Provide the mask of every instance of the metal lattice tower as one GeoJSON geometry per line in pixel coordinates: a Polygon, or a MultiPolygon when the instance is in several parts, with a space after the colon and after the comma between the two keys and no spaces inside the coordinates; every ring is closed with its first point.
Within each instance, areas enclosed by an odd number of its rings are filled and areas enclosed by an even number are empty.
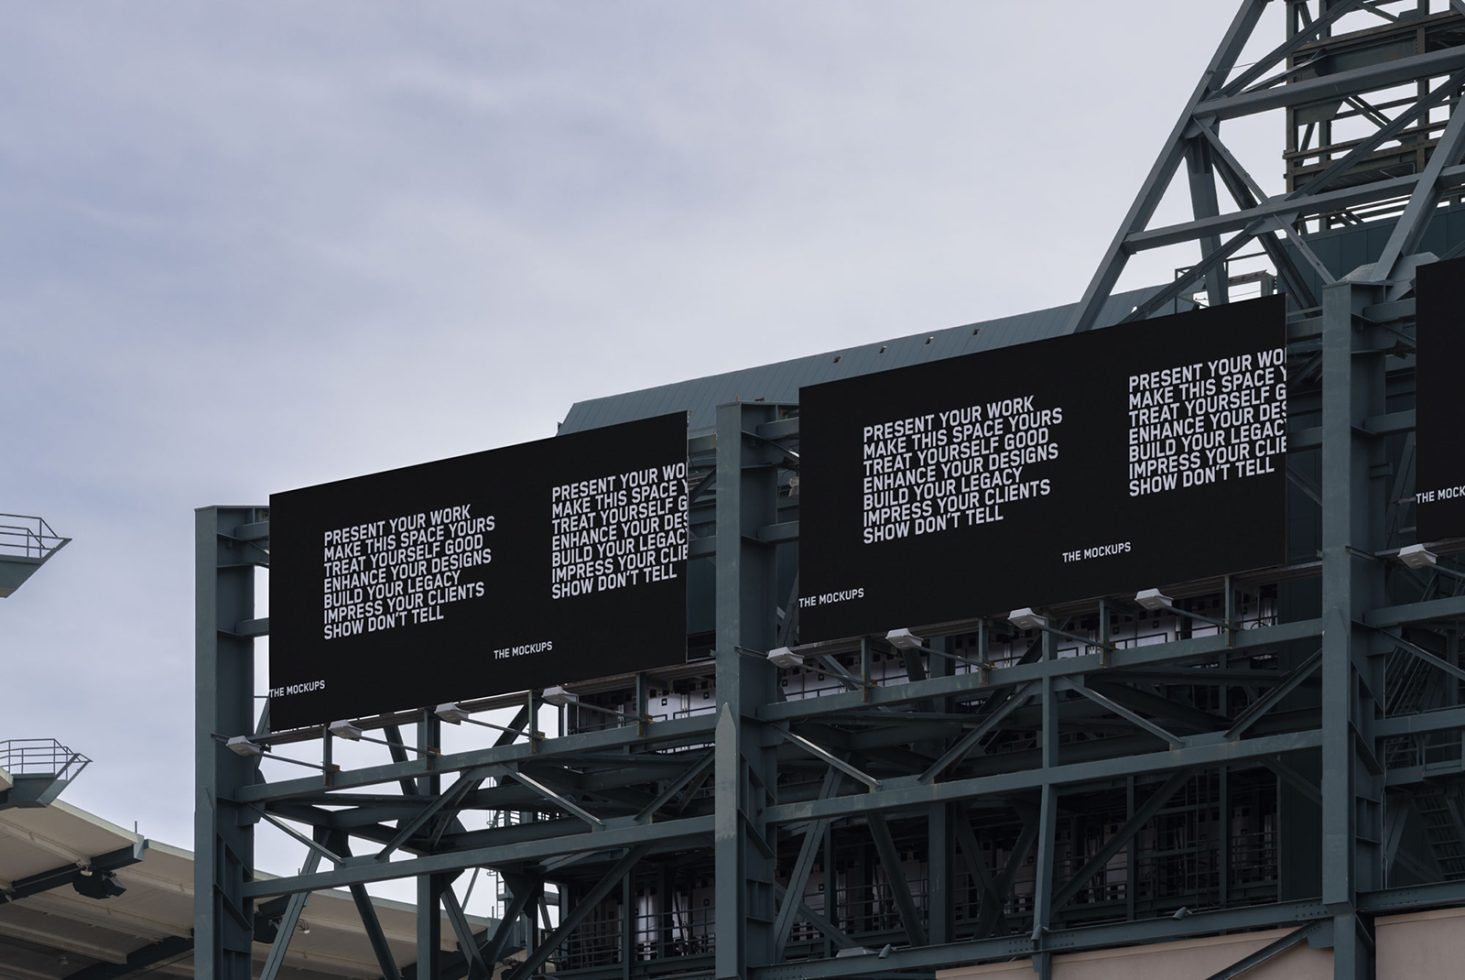
{"type": "MultiPolygon", "coordinates": [[[[553,962],[556,976],[760,978],[930,974],[940,967],[1026,957],[1041,977],[1067,952],[1280,926],[1288,933],[1219,976],[1232,976],[1305,943],[1331,949],[1337,978],[1372,976],[1374,918],[1397,911],[1465,904],[1465,758],[1459,542],[1434,543],[1441,566],[1414,570],[1392,558],[1413,540],[1414,268],[1464,248],[1465,114],[1454,111],[1465,79],[1465,2],[1282,0],[1287,29],[1274,45],[1254,37],[1268,2],[1245,0],[1216,50],[1070,322],[1075,331],[1101,327],[1129,256],[1159,247],[1189,249],[1175,280],[1141,298],[1128,318],[1150,317],[1189,302],[1225,303],[1244,280],[1289,297],[1289,563],[1278,569],[1168,587],[1177,608],[1157,613],[1114,598],[1047,609],[1056,630],[1025,631],[993,618],[954,624],[919,649],[895,650],[878,637],[804,650],[805,666],[778,670],[761,653],[796,641],[798,406],[773,402],[726,404],[691,441],[693,626],[687,666],[575,686],[584,706],[559,708],[565,735],[543,738],[537,692],[464,703],[466,710],[514,715],[479,747],[439,755],[441,718],[423,711],[355,721],[387,743],[381,763],[342,771],[320,730],[275,733],[253,710],[253,639],[269,632],[254,610],[254,569],[269,565],[269,513],[260,507],[213,507],[198,512],[198,975],[246,978],[256,934],[277,935],[265,976],[278,967],[310,890],[416,876],[421,914],[417,963],[404,968],[377,942],[383,977],[484,977],[520,946],[505,976],[526,980],[553,962]],[[1222,125],[1265,112],[1279,115],[1281,191],[1268,195],[1222,125]],[[470,933],[454,881],[471,867],[493,867],[507,886],[501,925],[485,936],[470,933]],[[301,847],[303,871],[277,880],[254,876],[255,833],[285,834],[301,847]],[[1171,184],[1190,194],[1193,219],[1160,228],[1151,224],[1171,184]],[[317,772],[283,771],[272,759],[291,750],[317,772]],[[225,740],[244,734],[258,753],[230,751],[225,740]],[[1243,66],[1248,41],[1264,51],[1243,66]]],[[[363,900],[363,929],[380,937],[363,900]]]]}

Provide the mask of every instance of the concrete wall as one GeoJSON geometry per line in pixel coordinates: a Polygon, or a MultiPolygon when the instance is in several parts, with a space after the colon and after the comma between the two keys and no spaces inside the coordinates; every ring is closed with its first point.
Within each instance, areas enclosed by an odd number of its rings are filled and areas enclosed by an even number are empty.
{"type": "MultiPolygon", "coordinates": [[[[1290,932],[1282,929],[1061,955],[1054,957],[1053,980],[1142,980],[1149,977],[1170,980],[1204,980],[1290,932]]],[[[1444,977],[1465,975],[1465,908],[1453,908],[1379,918],[1376,922],[1377,975],[1381,978],[1406,977],[1444,977]]],[[[1332,952],[1311,948],[1305,942],[1247,973],[1246,980],[1332,980],[1332,952]]],[[[1031,980],[1035,976],[1030,959],[961,967],[938,972],[938,980],[1031,980]]]]}

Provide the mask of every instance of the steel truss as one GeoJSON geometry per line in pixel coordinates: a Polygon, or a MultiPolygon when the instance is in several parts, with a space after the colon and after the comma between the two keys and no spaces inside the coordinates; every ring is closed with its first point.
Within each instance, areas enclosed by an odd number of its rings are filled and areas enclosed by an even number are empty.
{"type": "Polygon", "coordinates": [[[250,506],[198,511],[197,962],[200,977],[246,978],[252,941],[274,937],[267,979],[279,967],[307,896],[318,888],[351,887],[386,977],[484,977],[513,953],[506,976],[525,980],[553,961],[557,976],[779,978],[929,974],[940,967],[1025,957],[1043,977],[1064,952],[1283,925],[1295,931],[1221,975],[1234,976],[1303,942],[1333,949],[1336,977],[1371,977],[1373,920],[1382,914],[1465,903],[1464,575],[1453,567],[1463,542],[1434,543],[1441,565],[1414,571],[1395,558],[1413,540],[1413,273],[1433,217],[1465,179],[1465,114],[1452,112],[1465,77],[1465,6],[1416,18],[1417,3],[1287,0],[1287,40],[1242,71],[1236,62],[1267,4],[1246,0],[1207,69],[1074,316],[1074,330],[1092,328],[1130,253],[1162,245],[1197,242],[1201,257],[1131,315],[1144,318],[1197,290],[1224,303],[1234,283],[1226,262],[1255,241],[1289,302],[1289,564],[1263,573],[1163,586],[1176,608],[1153,613],[1120,596],[1044,610],[1053,627],[1031,632],[984,617],[925,629],[926,647],[896,650],[878,636],[800,648],[790,559],[797,540],[797,407],[748,402],[720,407],[714,431],[691,440],[694,582],[709,583],[711,632],[694,636],[688,666],[579,686],[561,738],[538,733],[539,692],[461,704],[468,716],[513,707],[518,715],[482,747],[443,754],[440,717],[425,711],[356,721],[387,749],[381,764],[344,771],[332,762],[332,736],[319,730],[274,733],[252,710],[252,639],[269,631],[254,609],[254,569],[268,565],[268,511],[250,506]],[[1274,108],[1289,112],[1288,192],[1268,198],[1219,138],[1221,121],[1274,108]],[[395,964],[361,890],[372,881],[417,878],[420,940],[413,966],[395,964]],[[474,935],[452,883],[468,868],[495,868],[506,885],[502,922],[474,935]],[[1362,269],[1335,269],[1320,258],[1318,234],[1368,218],[1383,232],[1362,269]],[[301,844],[303,871],[280,879],[255,877],[252,841],[261,824],[301,844]],[[1184,160],[1195,220],[1154,230],[1147,224],[1184,160]],[[284,778],[274,760],[293,747],[319,745],[317,771],[284,778]],[[1341,112],[1372,122],[1374,135],[1347,139],[1328,128],[1341,112]],[[779,671],[764,654],[782,644],[801,650],[806,666],[779,671]],[[225,740],[248,733],[262,755],[237,754],[225,740]],[[1378,18],[1378,30],[1335,34],[1360,15],[1378,18]],[[1387,103],[1372,94],[1408,85],[1413,96],[1387,103]],[[1239,210],[1220,213],[1218,180],[1239,210]],[[445,918],[458,952],[442,953],[445,918]],[[1423,49],[1400,54],[1405,33],[1423,49]]]}

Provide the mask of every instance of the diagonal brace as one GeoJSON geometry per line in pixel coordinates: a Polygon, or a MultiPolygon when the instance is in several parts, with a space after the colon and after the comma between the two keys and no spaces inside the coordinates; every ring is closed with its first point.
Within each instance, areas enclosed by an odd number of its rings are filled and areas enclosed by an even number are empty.
{"type": "Polygon", "coordinates": [[[1070,901],[1100,872],[1104,869],[1115,855],[1130,843],[1133,838],[1190,779],[1190,772],[1182,770],[1174,773],[1156,789],[1125,823],[1112,834],[1088,861],[1072,876],[1067,884],[1056,893],[1053,904],[1054,911],[1060,910],[1070,901]]]}
{"type": "Polygon", "coordinates": [[[1315,673],[1321,664],[1321,651],[1320,649],[1291,672],[1283,683],[1277,686],[1242,712],[1224,736],[1229,740],[1235,740],[1315,673]]]}
{"type": "Polygon", "coordinates": [[[1143,716],[1112,699],[1079,683],[1071,681],[1064,681],[1059,685],[1059,689],[1071,690],[1092,701],[1107,710],[1121,717],[1174,747],[1178,748],[1184,745],[1183,739],[1143,716]]]}
{"type": "Polygon", "coordinates": [[[542,794],[573,815],[585,821],[595,828],[604,828],[603,821],[571,800],[542,783],[516,770],[511,770],[506,774],[511,778],[534,791],[542,794]]]}
{"type": "Polygon", "coordinates": [[[636,815],[635,820],[640,823],[649,820],[679,793],[699,777],[713,764],[715,757],[714,752],[708,752],[674,780],[636,815]]]}
{"type": "MultiPolygon", "coordinates": [[[[817,851],[825,832],[831,821],[827,819],[816,819],[805,826],[799,854],[789,878],[788,886],[775,920],[773,949],[779,961],[791,933],[796,914],[803,901],[804,893],[817,851]]],[[[828,799],[838,791],[841,778],[837,770],[831,769],[826,772],[819,794],[819,799],[828,799]]],[[[826,895],[833,896],[832,887],[826,887],[826,895]]]]}
{"type": "Polygon", "coordinates": [[[867,818],[871,834],[881,863],[910,942],[914,946],[927,946],[927,936],[917,910],[908,884],[900,865],[900,860],[883,813],[870,813],[867,818]]]}
{"type": "Polygon", "coordinates": [[[1014,689],[1010,696],[990,714],[974,729],[957,742],[918,777],[918,782],[929,783],[947,769],[959,762],[978,746],[981,740],[1000,724],[1014,711],[1026,704],[1030,698],[1036,682],[1030,682],[1014,689]]]}
{"type": "Polygon", "coordinates": [[[528,980],[558,949],[574,929],[584,921],[646,854],[652,846],[651,842],[644,842],[631,848],[611,867],[600,881],[582,896],[571,909],[564,913],[561,923],[533,950],[528,952],[525,960],[506,976],[504,980],[528,980]]]}
{"type": "Polygon", "coordinates": [[[786,729],[778,729],[779,733],[788,741],[813,755],[832,767],[843,772],[874,790],[882,788],[880,781],[813,742],[786,729]]]}

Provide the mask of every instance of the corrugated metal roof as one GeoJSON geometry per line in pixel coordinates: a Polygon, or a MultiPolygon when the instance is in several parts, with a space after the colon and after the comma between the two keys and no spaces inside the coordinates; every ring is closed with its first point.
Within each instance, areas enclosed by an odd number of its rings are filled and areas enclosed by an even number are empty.
{"type": "MultiPolygon", "coordinates": [[[[1064,332],[1074,307],[1070,305],[937,330],[736,371],[574,403],[558,431],[565,434],[678,411],[688,411],[692,432],[705,431],[713,427],[716,406],[741,401],[797,402],[799,387],[1058,336],[1064,332]]],[[[1116,321],[1154,291],[1155,287],[1114,295],[1102,311],[1099,322],[1105,325],[1116,321]]]]}

